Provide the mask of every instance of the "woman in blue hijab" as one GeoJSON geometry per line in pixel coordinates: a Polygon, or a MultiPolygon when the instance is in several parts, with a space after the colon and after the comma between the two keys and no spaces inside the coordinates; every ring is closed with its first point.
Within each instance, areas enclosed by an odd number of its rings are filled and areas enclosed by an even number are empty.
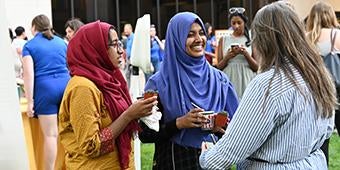
{"type": "Polygon", "coordinates": [[[175,15],[169,22],[166,35],[165,53],[164,60],[159,71],[150,78],[145,87],[145,91],[150,90],[158,91],[159,95],[159,107],[163,117],[160,121],[160,130],[157,132],[148,128],[145,124],[141,123],[142,129],[144,129],[138,134],[142,142],[155,143],[155,151],[153,169],[200,169],[199,162],[200,149],[202,141],[208,141],[212,142],[212,138],[216,136],[210,131],[202,131],[201,125],[207,121],[201,113],[203,111],[215,111],[213,112],[228,111],[230,119],[236,110],[238,103],[237,95],[232,85],[227,77],[223,73],[209,65],[204,56],[204,51],[207,39],[203,23],[199,17],[193,13],[187,12],[183,12],[175,15]],[[196,104],[199,108],[194,108],[192,103],[196,104]]]}

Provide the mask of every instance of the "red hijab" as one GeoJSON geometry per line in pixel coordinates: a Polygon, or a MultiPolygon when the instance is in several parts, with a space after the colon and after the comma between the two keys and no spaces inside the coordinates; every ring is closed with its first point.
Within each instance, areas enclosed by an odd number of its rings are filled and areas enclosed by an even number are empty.
{"type": "MultiPolygon", "coordinates": [[[[103,22],[97,21],[85,25],[80,28],[73,39],[69,43],[67,51],[67,62],[72,76],[80,76],[85,77],[95,83],[99,90],[103,93],[105,105],[108,109],[111,118],[113,122],[132,104],[131,99],[126,82],[119,68],[115,68],[109,58],[108,53],[108,48],[109,29],[114,27],[113,26],[103,22]]],[[[118,137],[115,141],[116,141],[120,159],[120,165],[125,169],[129,163],[129,155],[131,151],[131,140],[133,132],[138,129],[138,125],[136,121],[132,121],[128,125],[118,137]]]]}

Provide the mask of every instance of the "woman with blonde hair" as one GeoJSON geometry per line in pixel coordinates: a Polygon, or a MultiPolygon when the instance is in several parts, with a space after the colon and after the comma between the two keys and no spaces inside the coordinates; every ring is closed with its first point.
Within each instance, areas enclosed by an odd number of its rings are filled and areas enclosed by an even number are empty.
{"type": "MultiPolygon", "coordinates": [[[[313,6],[307,19],[307,25],[306,29],[308,33],[307,36],[314,44],[318,45],[318,43],[323,41],[325,42],[330,39],[330,33],[332,29],[337,29],[333,31],[340,31],[336,28],[339,28],[339,24],[336,17],[335,12],[331,5],[327,4],[326,2],[320,1],[313,6]]],[[[338,36],[335,44],[336,49],[340,49],[340,36],[338,36]]],[[[322,50],[327,50],[325,49],[319,49],[322,50]]],[[[322,53],[324,51],[321,51],[321,55],[322,53]]]]}
{"type": "Polygon", "coordinates": [[[202,152],[200,156],[200,164],[203,169],[224,169],[229,167],[233,164],[238,164],[238,169],[259,169],[263,170],[280,169],[327,169],[326,159],[320,148],[324,141],[331,136],[333,126],[334,110],[336,103],[335,88],[331,78],[320,56],[306,37],[303,26],[295,12],[285,2],[275,2],[260,9],[253,20],[252,31],[253,39],[252,44],[255,51],[260,68],[259,73],[250,83],[245,91],[239,106],[224,135],[214,146],[208,149],[206,143],[202,142],[202,152]]]}
{"type": "MultiPolygon", "coordinates": [[[[306,29],[307,31],[307,36],[317,48],[321,56],[325,56],[332,51],[332,44],[331,39],[335,39],[333,48],[338,52],[340,48],[340,35],[339,24],[332,6],[324,2],[320,1],[313,6],[307,19],[306,29]]],[[[337,128],[339,135],[340,133],[340,116],[339,118],[340,110],[337,108],[335,116],[335,124],[337,128]]],[[[326,156],[328,163],[328,149],[329,139],[327,139],[321,148],[324,152],[326,156]]],[[[338,95],[338,100],[339,98],[340,87],[338,85],[337,89],[338,95]]]]}

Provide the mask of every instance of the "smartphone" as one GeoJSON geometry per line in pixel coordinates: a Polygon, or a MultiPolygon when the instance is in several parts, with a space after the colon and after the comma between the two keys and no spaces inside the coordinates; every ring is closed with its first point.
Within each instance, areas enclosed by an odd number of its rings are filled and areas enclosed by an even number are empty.
{"type": "Polygon", "coordinates": [[[240,44],[238,43],[232,43],[231,46],[231,48],[240,47],[240,44]]]}

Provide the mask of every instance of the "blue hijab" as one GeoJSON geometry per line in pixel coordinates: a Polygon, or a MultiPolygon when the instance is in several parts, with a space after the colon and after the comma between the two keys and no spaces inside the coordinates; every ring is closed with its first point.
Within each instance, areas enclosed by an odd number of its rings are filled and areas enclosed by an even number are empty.
{"type": "MultiPolygon", "coordinates": [[[[160,101],[163,106],[163,118],[165,123],[169,122],[188,113],[193,107],[191,101],[207,111],[227,111],[232,116],[238,105],[237,96],[228,78],[221,72],[209,65],[204,56],[198,57],[189,56],[186,51],[186,40],[192,24],[196,22],[204,29],[203,23],[198,16],[190,12],[183,12],[175,15],[169,22],[166,35],[165,52],[164,60],[159,71],[149,79],[144,90],[157,90],[159,93],[160,101]]],[[[210,141],[209,133],[198,128],[182,129],[181,132],[173,136],[171,140],[179,145],[200,148],[203,140],[210,141]]]]}

